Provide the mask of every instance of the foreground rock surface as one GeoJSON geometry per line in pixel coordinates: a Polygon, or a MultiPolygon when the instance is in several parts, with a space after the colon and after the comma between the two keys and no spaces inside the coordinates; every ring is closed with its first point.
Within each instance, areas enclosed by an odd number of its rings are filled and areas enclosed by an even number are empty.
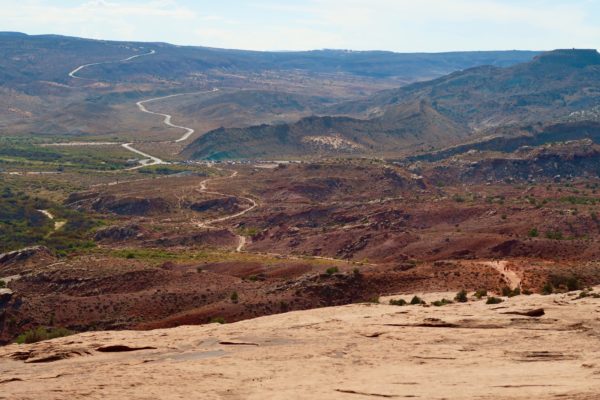
{"type": "MultiPolygon", "coordinates": [[[[492,306],[479,301],[435,307],[360,304],[288,313],[223,325],[187,326],[164,330],[146,331],[94,332],[28,345],[11,345],[0,349],[0,399],[178,399],[191,398],[214,399],[319,399],[404,398],[441,399],[598,399],[600,392],[600,300],[592,297],[578,299],[576,293],[546,296],[520,296],[492,306]],[[522,314],[544,308],[544,315],[532,317],[522,314]]],[[[449,292],[423,295],[428,302],[452,296],[449,292]]],[[[407,299],[411,296],[393,296],[407,299]]]]}

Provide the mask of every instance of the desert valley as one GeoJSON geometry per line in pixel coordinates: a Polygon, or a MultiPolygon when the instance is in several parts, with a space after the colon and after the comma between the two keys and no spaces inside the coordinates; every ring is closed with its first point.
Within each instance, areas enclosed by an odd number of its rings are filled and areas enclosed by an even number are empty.
{"type": "Polygon", "coordinates": [[[260,52],[142,42],[122,42],[0,32],[0,345],[0,398],[199,398],[214,399],[279,398],[597,399],[600,392],[600,355],[597,350],[600,308],[600,56],[596,50],[515,51],[412,53],[328,50],[297,52],[260,52]]]}

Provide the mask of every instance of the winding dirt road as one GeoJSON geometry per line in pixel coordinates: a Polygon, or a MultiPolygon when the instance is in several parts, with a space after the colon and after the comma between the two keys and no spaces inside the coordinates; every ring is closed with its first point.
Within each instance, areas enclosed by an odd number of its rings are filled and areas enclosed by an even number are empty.
{"type": "MultiPolygon", "coordinates": [[[[208,178],[200,182],[200,187],[197,191],[203,194],[211,194],[220,196],[237,197],[247,201],[252,205],[238,213],[206,221],[198,222],[197,226],[201,228],[208,228],[206,229],[217,228],[212,224],[219,223],[239,217],[249,212],[257,207],[258,203],[253,199],[249,197],[239,196],[234,196],[232,195],[214,191],[208,191],[207,185],[211,180],[224,179],[232,179],[238,175],[238,171],[234,171],[230,176],[223,178],[208,178]]],[[[241,252],[247,243],[247,240],[245,236],[237,234],[238,240],[238,244],[236,248],[236,252],[241,252]]]]}

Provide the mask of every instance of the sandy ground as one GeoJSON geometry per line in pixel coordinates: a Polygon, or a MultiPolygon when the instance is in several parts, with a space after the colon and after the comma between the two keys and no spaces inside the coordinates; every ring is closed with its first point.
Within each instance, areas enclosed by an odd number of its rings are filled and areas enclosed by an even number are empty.
{"type": "MultiPolygon", "coordinates": [[[[600,300],[592,298],[578,299],[572,294],[519,296],[493,306],[473,299],[467,303],[435,307],[360,304],[283,314],[223,325],[217,324],[141,332],[129,331],[88,333],[30,345],[11,345],[0,349],[0,399],[356,399],[377,398],[466,399],[600,399],[600,300]],[[545,310],[545,316],[535,318],[506,313],[541,308],[545,310]],[[131,351],[101,352],[107,346],[128,346],[117,350],[144,348],[131,351]]],[[[422,295],[429,301],[451,296],[450,292],[422,295]]]]}

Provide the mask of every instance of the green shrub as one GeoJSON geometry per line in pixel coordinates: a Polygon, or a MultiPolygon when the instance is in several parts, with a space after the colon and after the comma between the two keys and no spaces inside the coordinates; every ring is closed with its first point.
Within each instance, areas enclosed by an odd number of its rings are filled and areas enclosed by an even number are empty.
{"type": "Polygon", "coordinates": [[[455,299],[458,303],[459,302],[463,303],[468,302],[468,298],[467,291],[465,290],[461,290],[456,294],[455,299]]]}
{"type": "Polygon", "coordinates": [[[4,280],[0,280],[0,288],[5,288],[6,286],[6,282],[4,280]]]}
{"type": "Polygon", "coordinates": [[[436,301],[432,302],[431,304],[434,306],[438,307],[453,303],[453,301],[443,298],[443,299],[436,301]]]}
{"type": "Polygon", "coordinates": [[[550,275],[549,281],[554,288],[559,288],[563,290],[572,291],[581,290],[582,286],[578,278],[572,275],[550,275]]]}
{"type": "Polygon", "coordinates": [[[210,322],[212,323],[225,324],[226,322],[224,318],[222,317],[213,317],[210,322]]]}
{"type": "Polygon", "coordinates": [[[534,238],[539,236],[539,232],[537,228],[533,228],[528,232],[528,236],[534,238]]]}
{"type": "Polygon", "coordinates": [[[475,292],[475,297],[479,299],[481,299],[483,297],[487,297],[487,290],[485,289],[480,289],[475,292]]]}
{"type": "Polygon", "coordinates": [[[586,291],[582,291],[577,298],[580,299],[582,299],[588,297],[590,294],[586,291]]]}
{"type": "Polygon", "coordinates": [[[406,300],[402,299],[391,299],[389,302],[390,305],[399,306],[404,306],[408,304],[406,300]]]}
{"type": "Polygon", "coordinates": [[[517,296],[521,294],[521,292],[520,288],[518,288],[512,289],[506,286],[502,288],[502,295],[506,297],[512,297],[517,296]]]}
{"type": "Polygon", "coordinates": [[[29,330],[23,333],[16,338],[16,343],[21,344],[28,344],[37,342],[72,335],[76,333],[65,328],[50,328],[38,327],[38,328],[29,330]]]}
{"type": "Polygon", "coordinates": [[[325,273],[330,276],[334,274],[339,272],[339,271],[338,267],[331,267],[326,269],[325,273]]]}
{"type": "Polygon", "coordinates": [[[426,302],[419,297],[415,295],[411,300],[410,303],[412,305],[417,305],[426,304],[426,302]]]}
{"type": "Polygon", "coordinates": [[[501,299],[496,297],[490,296],[492,297],[488,297],[486,304],[498,304],[503,302],[504,300],[501,299]]]}
{"type": "Polygon", "coordinates": [[[231,294],[230,298],[233,304],[234,302],[234,304],[238,303],[239,299],[238,293],[235,291],[231,294]]]}
{"type": "Polygon", "coordinates": [[[544,295],[549,295],[553,293],[554,293],[554,289],[553,285],[549,282],[548,282],[542,287],[541,292],[541,294],[544,295]]]}

